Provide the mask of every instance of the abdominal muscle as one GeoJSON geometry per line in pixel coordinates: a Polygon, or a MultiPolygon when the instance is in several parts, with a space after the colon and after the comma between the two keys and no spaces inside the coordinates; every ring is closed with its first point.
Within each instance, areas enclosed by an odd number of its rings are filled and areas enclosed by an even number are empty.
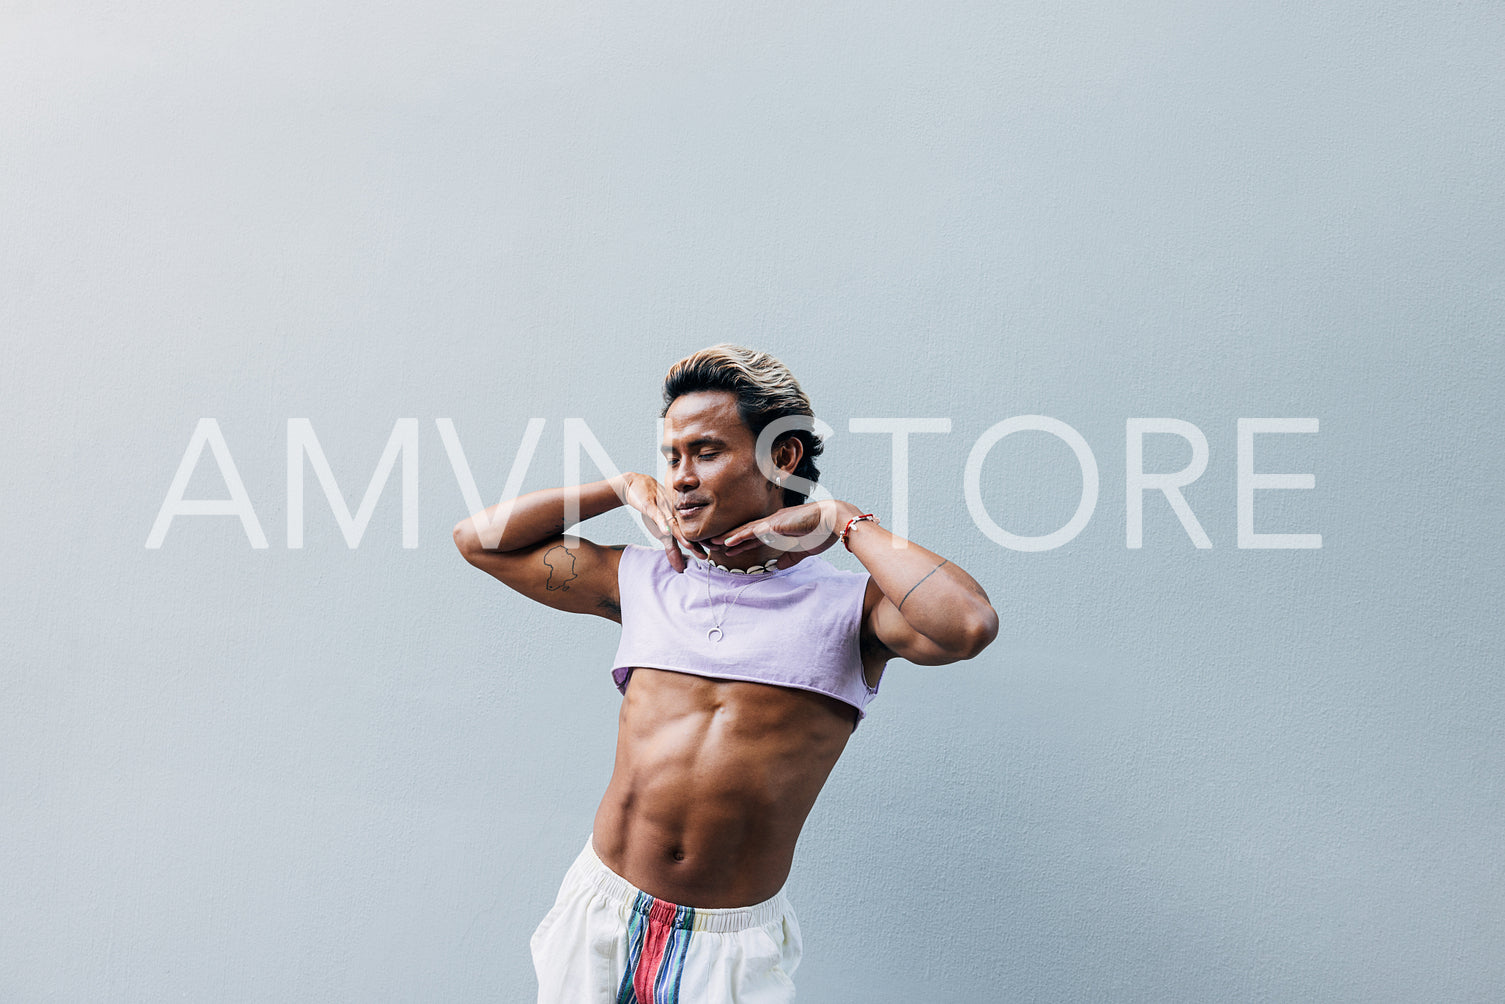
{"type": "Polygon", "coordinates": [[[802,825],[853,730],[856,709],[824,694],[765,684],[711,679],[667,670],[635,668],[627,686],[619,718],[619,733],[613,774],[595,818],[591,843],[605,866],[648,894],[677,904],[707,909],[749,906],[773,897],[785,885],[802,825]]]}

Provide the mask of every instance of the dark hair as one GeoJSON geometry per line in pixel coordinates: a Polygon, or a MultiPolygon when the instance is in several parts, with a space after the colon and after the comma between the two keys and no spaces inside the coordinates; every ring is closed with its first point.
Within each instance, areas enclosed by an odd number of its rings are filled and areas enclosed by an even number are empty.
{"type": "MultiPolygon", "coordinates": [[[[728,343],[722,343],[694,353],[672,365],[664,381],[662,419],[674,400],[683,395],[700,391],[728,391],[735,394],[739,415],[756,440],[770,423],[787,416],[804,416],[813,420],[777,435],[773,446],[793,436],[802,444],[802,456],[792,474],[815,484],[820,472],[814,461],[823,452],[823,443],[814,430],[814,414],[808,398],[788,369],[771,355],[728,343]]],[[[803,504],[808,496],[784,486],[784,505],[789,506],[803,504]]]]}

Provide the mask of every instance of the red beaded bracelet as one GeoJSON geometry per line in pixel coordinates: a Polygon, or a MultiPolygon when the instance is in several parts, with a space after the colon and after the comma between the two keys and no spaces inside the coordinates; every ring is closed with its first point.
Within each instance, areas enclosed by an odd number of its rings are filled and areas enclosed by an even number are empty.
{"type": "Polygon", "coordinates": [[[862,521],[872,521],[879,524],[878,518],[873,513],[868,513],[849,519],[838,536],[838,540],[850,551],[850,546],[847,542],[846,538],[852,526],[856,523],[862,521]]]}

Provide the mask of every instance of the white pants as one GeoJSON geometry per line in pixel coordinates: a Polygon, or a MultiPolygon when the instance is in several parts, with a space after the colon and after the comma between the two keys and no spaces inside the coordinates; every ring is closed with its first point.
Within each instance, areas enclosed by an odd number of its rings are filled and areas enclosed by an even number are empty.
{"type": "Polygon", "coordinates": [[[607,868],[597,857],[589,840],[566,874],[554,905],[531,936],[531,948],[539,985],[538,1004],[786,1004],[796,996],[791,976],[801,959],[802,942],[797,918],[783,891],[762,903],[742,908],[704,909],[681,906],[650,896],[607,868]]]}

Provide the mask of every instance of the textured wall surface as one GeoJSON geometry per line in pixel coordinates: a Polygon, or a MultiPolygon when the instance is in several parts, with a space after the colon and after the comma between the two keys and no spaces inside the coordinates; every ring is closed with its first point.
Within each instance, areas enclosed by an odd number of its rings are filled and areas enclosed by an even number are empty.
{"type": "MultiPolygon", "coordinates": [[[[823,479],[834,496],[892,515],[890,440],[849,430],[852,418],[948,417],[953,431],[912,440],[909,536],[974,573],[995,599],[1003,630],[980,659],[937,669],[896,662],[809,820],[788,887],[806,934],[800,999],[833,1004],[914,1001],[1499,1000],[1505,992],[1505,631],[1502,627],[1505,272],[1505,6],[1492,3],[815,3],[6,4],[0,12],[1,566],[0,998],[11,1000],[529,1000],[528,937],[589,830],[615,748],[614,625],[530,605],[456,556],[449,529],[469,511],[445,419],[487,504],[500,498],[530,417],[546,420],[523,489],[561,483],[565,418],[583,418],[617,467],[653,472],[657,381],[680,355],[723,339],[767,348],[790,364],[831,427],[823,479]],[[1001,548],[972,519],[962,489],[969,450],[996,421],[1048,414],[1082,433],[1101,472],[1093,519],[1068,545],[1035,554],[1001,548]],[[1206,434],[1210,462],[1184,496],[1214,546],[1198,549],[1161,495],[1145,497],[1143,548],[1126,548],[1126,420],[1178,417],[1206,434]],[[306,419],[353,514],[395,428],[410,431],[416,547],[404,547],[400,459],[352,549],[311,464],[305,468],[303,547],[289,548],[288,420],[306,419]],[[178,516],[154,549],[145,544],[200,418],[215,418],[268,547],[231,516],[178,516]],[[1318,434],[1259,437],[1255,470],[1315,475],[1314,489],[1258,492],[1257,530],[1322,534],[1320,550],[1237,547],[1237,420],[1245,417],[1316,417],[1318,434]]],[[[1015,533],[1049,533],[1075,511],[1082,475],[1061,441],[1030,432],[1000,442],[980,477],[988,512],[1015,533]]],[[[206,450],[187,485],[188,498],[227,498],[226,480],[206,450]]],[[[1186,466],[1187,443],[1161,435],[1146,442],[1147,470],[1186,466]]],[[[586,523],[593,540],[642,540],[621,510],[586,523]]]]}

